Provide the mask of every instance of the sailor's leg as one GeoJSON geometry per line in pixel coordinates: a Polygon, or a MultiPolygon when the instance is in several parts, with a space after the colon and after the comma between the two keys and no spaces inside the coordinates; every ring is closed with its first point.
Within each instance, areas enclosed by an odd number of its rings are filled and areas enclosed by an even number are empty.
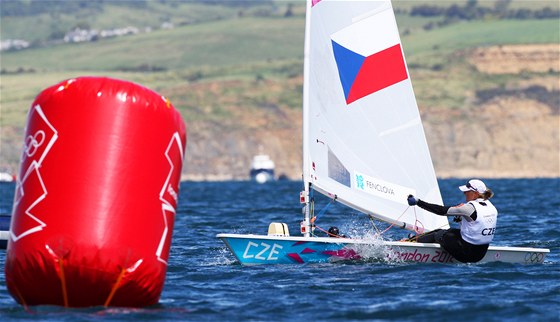
{"type": "Polygon", "coordinates": [[[436,237],[441,234],[445,232],[445,230],[438,229],[425,234],[419,235],[416,241],[422,243],[434,243],[438,242],[436,237]]]}
{"type": "Polygon", "coordinates": [[[438,236],[438,243],[449,253],[457,260],[464,263],[469,261],[465,253],[465,246],[461,237],[459,229],[449,229],[442,234],[438,236]]]}

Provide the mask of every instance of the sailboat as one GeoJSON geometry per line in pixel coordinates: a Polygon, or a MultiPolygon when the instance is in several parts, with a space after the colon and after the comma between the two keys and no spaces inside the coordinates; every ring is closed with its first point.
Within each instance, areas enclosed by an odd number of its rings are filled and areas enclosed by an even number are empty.
{"type": "Polygon", "coordinates": [[[260,153],[253,157],[251,164],[250,174],[251,180],[261,184],[275,180],[274,175],[274,171],[275,165],[268,155],[260,153]]]}
{"type": "MultiPolygon", "coordinates": [[[[430,203],[443,204],[405,59],[391,1],[351,1],[307,0],[304,71],[303,136],[303,190],[300,194],[300,200],[304,206],[303,220],[300,224],[301,236],[291,236],[286,223],[271,223],[267,235],[239,234],[217,234],[242,265],[289,263],[320,263],[344,260],[372,260],[429,263],[448,263],[457,262],[439,244],[381,240],[377,238],[317,237],[314,232],[314,204],[313,192],[317,192],[366,215],[415,234],[449,228],[448,217],[434,215],[417,207],[408,207],[407,196],[413,194],[430,203]]],[[[549,249],[491,246],[481,262],[542,263],[549,249]]]]}

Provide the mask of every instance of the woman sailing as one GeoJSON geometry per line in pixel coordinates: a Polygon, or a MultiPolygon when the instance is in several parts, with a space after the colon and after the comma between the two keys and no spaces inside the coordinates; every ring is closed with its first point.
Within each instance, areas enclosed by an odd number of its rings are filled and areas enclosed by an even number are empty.
{"type": "Polygon", "coordinates": [[[411,240],[423,243],[438,243],[457,260],[464,263],[480,261],[485,255],[495,233],[497,220],[498,211],[489,199],[493,196],[493,193],[481,180],[473,179],[458,188],[465,194],[466,203],[455,206],[441,206],[436,204],[432,204],[421,200],[410,194],[407,200],[410,206],[417,206],[438,215],[445,216],[454,216],[454,221],[459,222],[460,229],[452,228],[445,230],[437,229],[426,234],[411,238],[411,240]]]}

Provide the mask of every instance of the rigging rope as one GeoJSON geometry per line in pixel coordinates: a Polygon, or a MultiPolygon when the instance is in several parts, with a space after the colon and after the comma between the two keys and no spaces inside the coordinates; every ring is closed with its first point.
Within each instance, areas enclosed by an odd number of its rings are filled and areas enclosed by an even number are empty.
{"type": "MultiPolygon", "coordinates": [[[[409,237],[408,240],[411,241],[417,240],[420,237],[430,232],[426,232],[420,233],[419,232],[424,230],[424,226],[422,222],[418,220],[415,206],[413,209],[414,213],[415,220],[414,227],[415,236],[413,237],[409,237]],[[421,229],[420,231],[420,227],[421,225],[421,229]]],[[[391,225],[381,232],[379,232],[379,230],[375,224],[374,224],[371,214],[369,217],[372,223],[372,224],[378,233],[379,237],[380,236],[386,232],[394,226],[395,226],[395,223],[392,223],[391,225]]],[[[410,207],[409,205],[397,219],[398,220],[407,212],[410,207]]],[[[435,229],[440,229],[446,226],[448,224],[445,224],[435,229]]]]}
{"type": "MultiPolygon", "coordinates": [[[[333,204],[336,200],[336,196],[330,200],[328,204],[323,208],[317,216],[314,216],[314,199],[312,194],[313,190],[311,190],[310,197],[310,214],[312,215],[310,220],[314,227],[325,233],[330,236],[337,237],[341,237],[330,233],[326,230],[314,224],[319,217],[326,213],[331,204],[333,204]]],[[[424,231],[424,226],[422,222],[418,219],[416,209],[417,208],[413,207],[415,221],[413,227],[415,235],[414,237],[409,237],[408,240],[413,241],[426,234],[430,232],[426,232],[420,233],[420,231],[424,231]]],[[[371,223],[376,232],[376,234],[380,237],[390,229],[395,226],[395,223],[391,223],[387,228],[382,231],[380,231],[374,221],[374,217],[372,215],[368,215],[371,223]]],[[[407,206],[401,214],[397,217],[397,221],[406,213],[411,206],[407,206]]],[[[435,229],[440,229],[446,226],[448,224],[445,224],[435,229]]]]}
{"type": "Polygon", "coordinates": [[[334,203],[335,200],[334,199],[330,199],[332,200],[322,209],[318,215],[313,217],[312,222],[316,221],[319,217],[320,216],[322,216],[327,210],[332,203],[334,203]]]}
{"type": "MultiPolygon", "coordinates": [[[[395,223],[391,223],[391,225],[383,231],[380,234],[380,235],[385,233],[386,232],[394,226],[395,226],[395,223]]],[[[409,205],[401,214],[396,220],[399,220],[406,212],[410,207],[409,205]]],[[[416,211],[414,211],[415,217],[416,219],[416,211]]]]}
{"type": "MultiPolygon", "coordinates": [[[[317,216],[315,216],[313,215],[310,220],[311,224],[315,227],[322,231],[327,233],[329,235],[334,236],[336,236],[329,233],[315,224],[316,220],[321,216],[326,213],[327,209],[331,206],[330,205],[334,203],[336,199],[336,197],[332,199],[331,199],[328,204],[324,207],[323,208],[317,216]]],[[[311,209],[314,210],[314,199],[311,199],[313,200],[309,203],[311,204],[311,209]]],[[[311,214],[315,213],[312,210],[311,214]]],[[[314,235],[316,235],[312,233],[314,232],[311,233],[314,235]]]]}

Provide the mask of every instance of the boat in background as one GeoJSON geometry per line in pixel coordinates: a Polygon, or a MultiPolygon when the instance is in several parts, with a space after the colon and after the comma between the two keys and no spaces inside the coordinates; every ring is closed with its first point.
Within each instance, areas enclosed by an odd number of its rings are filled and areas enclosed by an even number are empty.
{"type": "Polygon", "coordinates": [[[6,249],[9,237],[9,231],[11,220],[11,215],[7,214],[0,214],[0,249],[6,249]]]}
{"type": "Polygon", "coordinates": [[[0,182],[12,182],[16,181],[16,176],[7,172],[0,172],[0,182]]]}
{"type": "MultiPolygon", "coordinates": [[[[316,219],[313,192],[322,194],[371,218],[388,223],[390,227],[400,228],[417,235],[434,230],[450,228],[447,217],[435,215],[418,207],[408,207],[407,197],[410,193],[430,203],[443,204],[442,199],[408,71],[391,1],[352,1],[308,0],[306,11],[303,111],[303,190],[300,194],[300,201],[304,206],[300,231],[303,236],[291,237],[286,223],[271,223],[267,235],[237,234],[217,234],[242,265],[290,263],[319,263],[346,260],[372,260],[427,263],[452,263],[457,261],[438,244],[383,240],[382,232],[367,238],[351,238],[330,233],[325,238],[315,235],[316,219]]],[[[543,263],[549,250],[538,248],[490,246],[486,255],[480,262],[543,263]]]]}
{"type": "MultiPolygon", "coordinates": [[[[11,213],[8,213],[9,209],[2,207],[0,210],[0,249],[7,249],[7,244],[9,237],[9,231],[11,220],[11,213]]],[[[3,190],[8,188],[11,190],[13,189],[11,183],[16,181],[16,175],[13,175],[8,172],[0,172],[0,183],[2,183],[1,188],[1,193],[8,195],[7,191],[3,190]]]]}
{"type": "Polygon", "coordinates": [[[262,154],[255,155],[252,160],[251,165],[250,174],[251,180],[255,181],[259,183],[263,183],[275,180],[275,164],[268,155],[260,153],[262,154]]]}

